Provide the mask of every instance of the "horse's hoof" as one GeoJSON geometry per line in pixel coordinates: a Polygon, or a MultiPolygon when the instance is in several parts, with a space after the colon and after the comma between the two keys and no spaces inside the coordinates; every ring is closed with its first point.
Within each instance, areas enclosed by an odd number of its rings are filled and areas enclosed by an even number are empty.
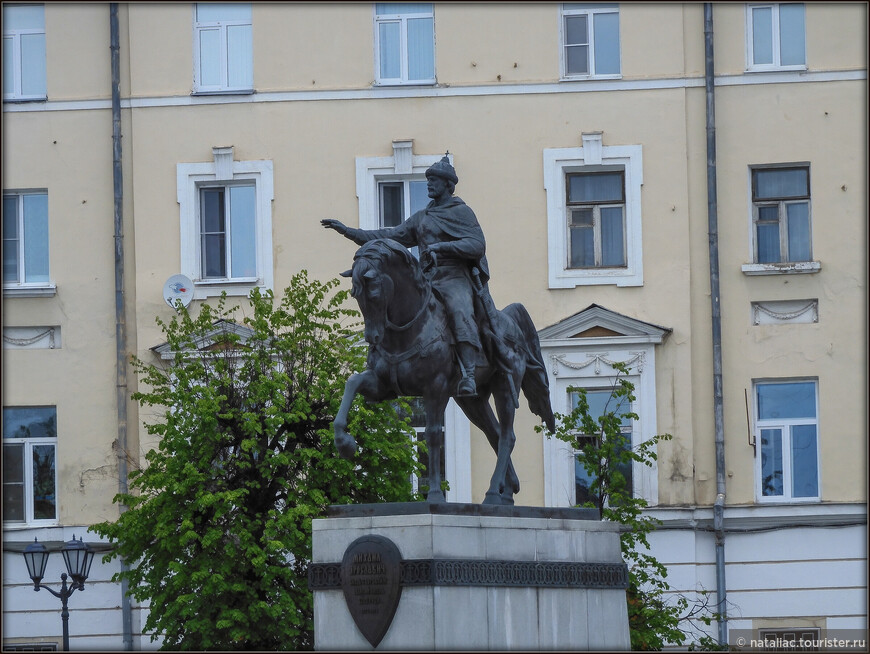
{"type": "Polygon", "coordinates": [[[512,506],[514,505],[514,501],[512,496],[504,495],[501,496],[501,501],[502,505],[507,505],[512,506]]]}
{"type": "Polygon", "coordinates": [[[437,490],[430,490],[427,495],[427,502],[432,503],[444,503],[446,500],[443,492],[439,489],[437,490]]]}
{"type": "Polygon", "coordinates": [[[485,495],[485,497],[482,503],[489,505],[503,505],[501,494],[493,491],[488,491],[485,495]]]}
{"type": "Polygon", "coordinates": [[[357,444],[354,438],[346,433],[336,435],[335,440],[335,445],[341,457],[348,459],[353,457],[357,450],[357,444]]]}

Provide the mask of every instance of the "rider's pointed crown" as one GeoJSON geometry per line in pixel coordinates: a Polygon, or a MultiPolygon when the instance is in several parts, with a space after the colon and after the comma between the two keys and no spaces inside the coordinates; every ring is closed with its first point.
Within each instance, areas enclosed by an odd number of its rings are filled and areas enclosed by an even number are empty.
{"type": "Polygon", "coordinates": [[[426,174],[428,176],[436,176],[450,181],[455,184],[459,182],[454,168],[451,164],[447,155],[445,155],[442,159],[431,166],[427,169],[426,174]]]}

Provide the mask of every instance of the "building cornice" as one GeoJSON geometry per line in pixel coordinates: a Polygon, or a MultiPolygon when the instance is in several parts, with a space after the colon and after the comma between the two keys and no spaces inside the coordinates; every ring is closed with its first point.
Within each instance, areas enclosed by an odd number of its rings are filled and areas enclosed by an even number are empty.
{"type": "MultiPolygon", "coordinates": [[[[311,91],[257,92],[245,94],[198,95],[139,97],[128,98],[121,101],[121,109],[203,105],[346,100],[372,100],[447,97],[524,95],[697,88],[704,88],[704,77],[674,77],[676,78],[594,80],[512,84],[455,86],[447,85],[379,87],[352,89],[311,91]]],[[[718,76],[714,84],[720,87],[764,84],[811,83],[867,80],[867,70],[855,70],[808,72],[800,71],[753,73],[718,76]]],[[[110,99],[47,101],[42,102],[3,102],[3,113],[60,111],[108,110],[112,108],[110,99]]]]}
{"type": "MultiPolygon", "coordinates": [[[[811,527],[838,527],[867,525],[867,503],[820,503],[791,504],[726,506],[724,514],[725,533],[735,533],[811,527]]],[[[712,507],[654,507],[644,511],[644,515],[661,520],[660,530],[671,530],[713,531],[713,511],[712,507]]]]}

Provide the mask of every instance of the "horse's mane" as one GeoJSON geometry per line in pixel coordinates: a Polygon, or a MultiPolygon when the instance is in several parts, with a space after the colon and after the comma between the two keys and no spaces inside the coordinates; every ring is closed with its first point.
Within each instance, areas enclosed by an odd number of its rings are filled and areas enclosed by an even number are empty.
{"type": "Polygon", "coordinates": [[[362,245],[354,256],[353,277],[354,284],[360,283],[359,275],[372,268],[383,271],[383,264],[392,259],[397,259],[406,268],[416,287],[421,288],[427,283],[423,275],[419,261],[412,255],[408,249],[396,241],[388,238],[371,240],[362,245]],[[370,265],[357,265],[363,262],[370,265]]]}

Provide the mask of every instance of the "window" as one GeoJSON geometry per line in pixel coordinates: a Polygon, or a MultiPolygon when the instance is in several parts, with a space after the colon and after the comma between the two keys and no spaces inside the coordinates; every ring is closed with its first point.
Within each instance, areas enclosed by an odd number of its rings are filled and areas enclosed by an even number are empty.
{"type": "Polygon", "coordinates": [[[3,407],[3,522],[32,523],[57,520],[56,465],[57,420],[55,407],[3,407]]]}
{"type": "Polygon", "coordinates": [[[4,291],[25,294],[32,292],[41,294],[39,289],[51,291],[53,287],[50,282],[49,272],[48,198],[46,192],[5,193],[3,197],[3,281],[4,291]]]}
{"type": "Polygon", "coordinates": [[[20,5],[10,6],[4,4],[2,11],[3,25],[3,100],[44,100],[46,96],[46,55],[44,5],[20,5]]]}
{"type": "Polygon", "coordinates": [[[432,4],[404,3],[375,3],[375,38],[376,84],[435,84],[434,53],[434,13],[432,4]]]}
{"type": "Polygon", "coordinates": [[[568,268],[617,267],[625,266],[625,224],[624,219],[625,199],[624,170],[610,172],[580,173],[567,173],[566,180],[569,241],[568,268]]]}
{"type": "Polygon", "coordinates": [[[580,285],[613,284],[620,286],[643,286],[641,216],[642,146],[602,146],[601,133],[583,134],[583,148],[556,148],[544,150],[544,178],[547,197],[549,288],[572,288],[580,285]]]}
{"type": "Polygon", "coordinates": [[[812,260],[811,241],[809,166],[784,168],[754,168],[751,177],[755,250],[755,261],[762,264],[769,263],[804,262],[812,260]]]}
{"type": "Polygon", "coordinates": [[[230,295],[247,295],[254,286],[272,288],[272,227],[271,208],[273,196],[272,161],[233,161],[233,147],[217,147],[213,149],[214,162],[186,164],[177,164],[178,201],[180,206],[182,272],[194,281],[194,298],[200,299],[226,291],[230,295]]]}
{"type": "Polygon", "coordinates": [[[194,58],[195,68],[194,91],[198,93],[221,92],[251,92],[253,87],[252,9],[250,4],[208,3],[197,3],[195,7],[194,40],[194,58]]]}
{"type": "MultiPolygon", "coordinates": [[[[576,388],[585,388],[591,412],[595,418],[602,414],[619,376],[633,384],[635,400],[630,407],[614,407],[612,402],[606,409],[621,414],[631,412],[638,416],[621,425],[626,447],[636,448],[657,435],[656,362],[656,348],[671,330],[623,315],[594,304],[580,312],[538,332],[543,357],[547,364],[553,411],[567,415],[576,405],[576,388]],[[622,363],[630,370],[627,376],[618,375],[615,363],[622,363]]],[[[544,487],[545,506],[572,506],[588,500],[595,501],[588,493],[591,478],[577,462],[576,453],[567,442],[543,436],[544,487]]],[[[628,480],[634,497],[643,498],[652,506],[658,504],[658,476],[657,463],[651,466],[635,463],[620,470],[628,480]]],[[[686,473],[686,489],[691,491],[691,473],[686,473]]]]}
{"type": "Polygon", "coordinates": [[[758,495],[760,501],[805,500],[819,500],[819,479],[817,385],[815,381],[773,381],[756,383],[755,388],[756,432],[758,495]]]}
{"type": "Polygon", "coordinates": [[[752,71],[797,69],[802,70],[806,68],[805,20],[804,3],[784,3],[782,4],[747,5],[747,54],[748,70],[752,71]]]}
{"type": "MultiPolygon", "coordinates": [[[[586,389],[586,398],[589,409],[590,417],[597,422],[599,418],[607,412],[619,416],[632,410],[625,397],[616,398],[612,397],[612,389],[586,389]]],[[[590,486],[596,480],[596,475],[590,474],[577,456],[575,460],[575,503],[581,506],[589,502],[600,509],[600,498],[590,491],[590,486]]],[[[632,428],[631,419],[623,418],[621,433],[622,442],[618,445],[620,450],[630,449],[632,445],[632,428]]],[[[631,462],[617,465],[615,469],[624,476],[628,489],[634,488],[631,462]]],[[[597,444],[600,434],[584,435],[579,439],[581,443],[588,441],[592,444],[597,444]]],[[[570,392],[570,406],[572,410],[577,407],[579,396],[577,392],[570,392]]]]}
{"type": "Polygon", "coordinates": [[[619,14],[617,4],[597,3],[572,3],[562,5],[561,35],[562,41],[562,69],[564,78],[597,77],[617,77],[621,74],[620,63],[619,14]]]}
{"type": "Polygon", "coordinates": [[[200,187],[201,279],[256,278],[256,237],[255,223],[256,209],[256,188],[252,185],[200,187]]]}

